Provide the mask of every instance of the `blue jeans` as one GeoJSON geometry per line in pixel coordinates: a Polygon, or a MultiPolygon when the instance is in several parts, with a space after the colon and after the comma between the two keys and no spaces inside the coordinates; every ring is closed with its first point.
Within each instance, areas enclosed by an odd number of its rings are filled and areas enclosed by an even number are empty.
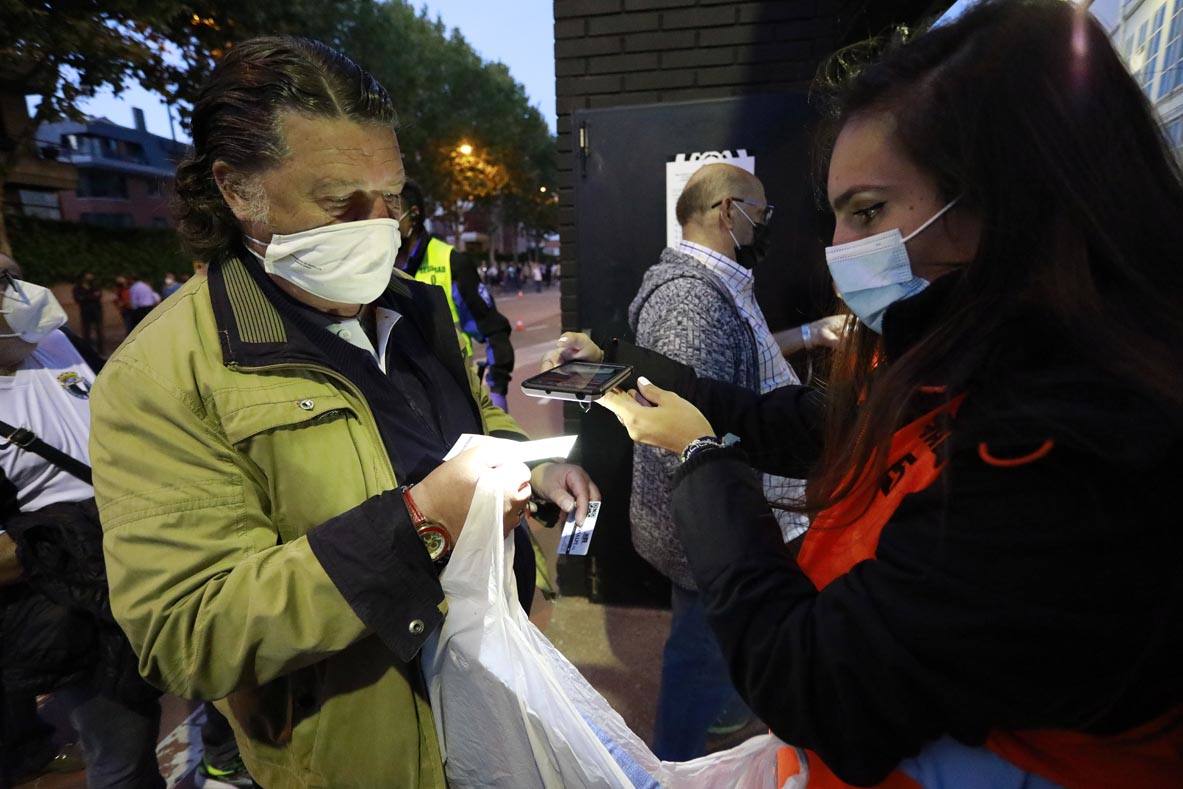
{"type": "Polygon", "coordinates": [[[670,633],[664,648],[661,681],[654,737],[654,752],[661,760],[684,761],[704,755],[708,729],[724,708],[733,702],[741,702],[731,682],[722,652],[708,624],[698,593],[686,590],[674,584],[672,588],[672,616],[670,633]]]}

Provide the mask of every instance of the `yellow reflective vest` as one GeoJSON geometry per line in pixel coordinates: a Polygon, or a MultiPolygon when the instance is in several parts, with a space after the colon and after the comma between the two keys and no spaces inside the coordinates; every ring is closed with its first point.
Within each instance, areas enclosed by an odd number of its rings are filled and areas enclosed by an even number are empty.
{"type": "Polygon", "coordinates": [[[414,276],[417,281],[438,286],[444,290],[453,320],[457,327],[467,357],[471,357],[473,352],[472,340],[462,329],[459,315],[454,299],[451,267],[450,262],[454,247],[436,238],[430,238],[424,258],[414,276]]]}

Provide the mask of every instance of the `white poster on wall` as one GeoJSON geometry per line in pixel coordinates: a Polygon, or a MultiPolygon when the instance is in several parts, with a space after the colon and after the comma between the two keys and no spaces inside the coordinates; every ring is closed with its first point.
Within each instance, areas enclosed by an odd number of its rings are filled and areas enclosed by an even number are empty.
{"type": "Polygon", "coordinates": [[[711,151],[687,154],[683,153],[677,154],[674,160],[666,163],[667,246],[676,248],[681,241],[681,228],[676,218],[675,208],[677,201],[690,177],[701,167],[709,163],[726,162],[755,174],[755,157],[748,155],[746,149],[738,149],[734,151],[711,151]]]}

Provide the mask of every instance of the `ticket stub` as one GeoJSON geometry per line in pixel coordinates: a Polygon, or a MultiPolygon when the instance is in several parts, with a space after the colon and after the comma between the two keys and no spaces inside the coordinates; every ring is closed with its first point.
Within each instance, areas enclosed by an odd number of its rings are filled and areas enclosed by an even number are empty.
{"type": "Polygon", "coordinates": [[[587,515],[582,525],[576,525],[574,509],[569,515],[564,525],[559,544],[559,555],[586,556],[588,551],[601,504],[601,501],[589,501],[587,515]]]}
{"type": "MultiPolygon", "coordinates": [[[[573,435],[555,437],[530,441],[516,441],[506,440],[507,452],[512,453],[512,459],[524,463],[546,460],[566,459],[578,437],[573,435]]],[[[450,460],[484,437],[476,434],[463,434],[444,457],[445,461],[450,460]]]]}

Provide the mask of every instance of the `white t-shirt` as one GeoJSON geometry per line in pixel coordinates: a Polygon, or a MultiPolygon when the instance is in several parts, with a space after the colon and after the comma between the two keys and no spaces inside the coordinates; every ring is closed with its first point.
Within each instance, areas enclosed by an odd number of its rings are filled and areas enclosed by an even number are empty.
{"type": "MultiPolygon", "coordinates": [[[[0,375],[0,419],[13,426],[30,430],[46,443],[89,465],[89,393],[95,374],[62,332],[54,331],[40,343],[33,353],[13,375],[0,375]]],[[[0,469],[16,486],[18,504],[22,511],[33,511],[53,503],[83,501],[94,496],[92,487],[36,454],[14,446],[0,448],[0,469]]]]}

